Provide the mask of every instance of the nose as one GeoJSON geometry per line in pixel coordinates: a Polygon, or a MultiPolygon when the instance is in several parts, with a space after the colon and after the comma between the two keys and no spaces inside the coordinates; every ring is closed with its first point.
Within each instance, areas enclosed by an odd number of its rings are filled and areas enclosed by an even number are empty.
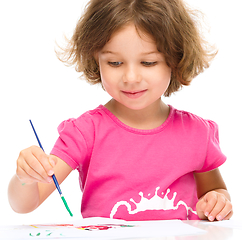
{"type": "Polygon", "coordinates": [[[139,69],[135,66],[127,66],[124,71],[123,78],[123,82],[128,83],[133,83],[140,82],[142,78],[141,77],[141,73],[139,69]]]}

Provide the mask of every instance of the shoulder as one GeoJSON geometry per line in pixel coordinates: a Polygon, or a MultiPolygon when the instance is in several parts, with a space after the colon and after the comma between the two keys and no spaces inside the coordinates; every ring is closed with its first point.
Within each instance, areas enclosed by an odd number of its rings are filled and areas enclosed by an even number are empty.
{"type": "Polygon", "coordinates": [[[189,135],[193,135],[193,134],[197,136],[202,137],[202,136],[206,138],[210,135],[218,135],[218,124],[213,121],[209,119],[205,119],[195,114],[182,110],[173,109],[173,125],[176,129],[178,132],[179,130],[185,133],[189,133],[189,135]]]}
{"type": "Polygon", "coordinates": [[[75,118],[70,118],[64,121],[59,125],[58,130],[59,131],[67,127],[74,128],[76,128],[82,131],[86,129],[89,129],[94,127],[95,123],[102,121],[100,120],[106,117],[104,116],[106,115],[102,105],[100,105],[100,106],[92,110],[90,110],[80,115],[79,117],[75,118]]]}
{"type": "MultiPolygon", "coordinates": [[[[67,146],[67,148],[72,150],[73,154],[81,151],[82,152],[91,153],[95,139],[97,130],[97,126],[99,126],[98,122],[100,122],[100,116],[105,114],[102,111],[102,107],[99,107],[93,110],[88,111],[76,118],[71,118],[64,121],[58,126],[58,131],[59,135],[58,144],[57,148],[60,148],[61,145],[65,150],[67,146]],[[73,149],[78,149],[74,151],[73,149]]],[[[77,155],[72,159],[78,159],[77,155]]]]}
{"type": "Polygon", "coordinates": [[[189,127],[194,127],[211,128],[217,127],[217,124],[213,121],[209,119],[205,119],[197,115],[187,111],[182,110],[174,109],[174,121],[176,121],[179,123],[189,127]]]}

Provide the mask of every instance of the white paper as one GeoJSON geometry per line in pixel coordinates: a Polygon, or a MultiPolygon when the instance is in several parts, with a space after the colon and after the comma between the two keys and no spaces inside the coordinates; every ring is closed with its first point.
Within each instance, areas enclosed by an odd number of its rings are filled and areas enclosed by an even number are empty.
{"type": "Polygon", "coordinates": [[[73,224],[73,226],[51,226],[50,224],[38,225],[25,225],[0,227],[0,239],[70,239],[76,238],[81,239],[88,239],[92,238],[99,239],[110,239],[133,238],[146,238],[159,237],[170,236],[197,235],[206,233],[206,231],[200,229],[186,224],[179,220],[155,221],[128,221],[111,219],[101,218],[91,218],[87,219],[83,219],[79,221],[67,222],[68,223],[73,224]],[[131,225],[134,227],[118,227],[112,228],[105,230],[96,230],[90,231],[77,229],[77,227],[91,225],[103,225],[105,224],[131,225]]]}

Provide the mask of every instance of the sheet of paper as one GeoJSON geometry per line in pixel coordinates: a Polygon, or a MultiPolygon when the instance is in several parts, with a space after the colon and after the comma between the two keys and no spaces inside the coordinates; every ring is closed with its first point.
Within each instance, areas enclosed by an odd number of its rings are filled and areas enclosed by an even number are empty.
{"type": "Polygon", "coordinates": [[[13,226],[0,227],[0,239],[71,239],[75,238],[82,239],[88,239],[92,238],[99,239],[110,239],[133,238],[147,238],[169,236],[197,235],[206,233],[206,231],[200,229],[186,224],[179,220],[157,221],[144,221],[132,222],[120,220],[116,220],[101,218],[92,218],[83,220],[58,224],[45,224],[13,226]],[[109,226],[109,228],[105,230],[95,229],[84,230],[88,226],[109,226]]]}

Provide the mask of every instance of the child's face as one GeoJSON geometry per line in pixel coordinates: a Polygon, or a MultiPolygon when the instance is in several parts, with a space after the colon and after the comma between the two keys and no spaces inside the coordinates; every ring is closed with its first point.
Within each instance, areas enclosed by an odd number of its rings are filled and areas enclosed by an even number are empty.
{"type": "Polygon", "coordinates": [[[101,77],[103,86],[108,93],[118,102],[131,109],[138,110],[143,109],[157,102],[167,89],[168,88],[171,76],[171,69],[167,66],[164,55],[157,50],[156,44],[152,38],[144,35],[141,31],[139,35],[134,25],[132,24],[126,26],[119,31],[113,34],[110,40],[97,55],[97,60],[99,64],[101,77]]]}

